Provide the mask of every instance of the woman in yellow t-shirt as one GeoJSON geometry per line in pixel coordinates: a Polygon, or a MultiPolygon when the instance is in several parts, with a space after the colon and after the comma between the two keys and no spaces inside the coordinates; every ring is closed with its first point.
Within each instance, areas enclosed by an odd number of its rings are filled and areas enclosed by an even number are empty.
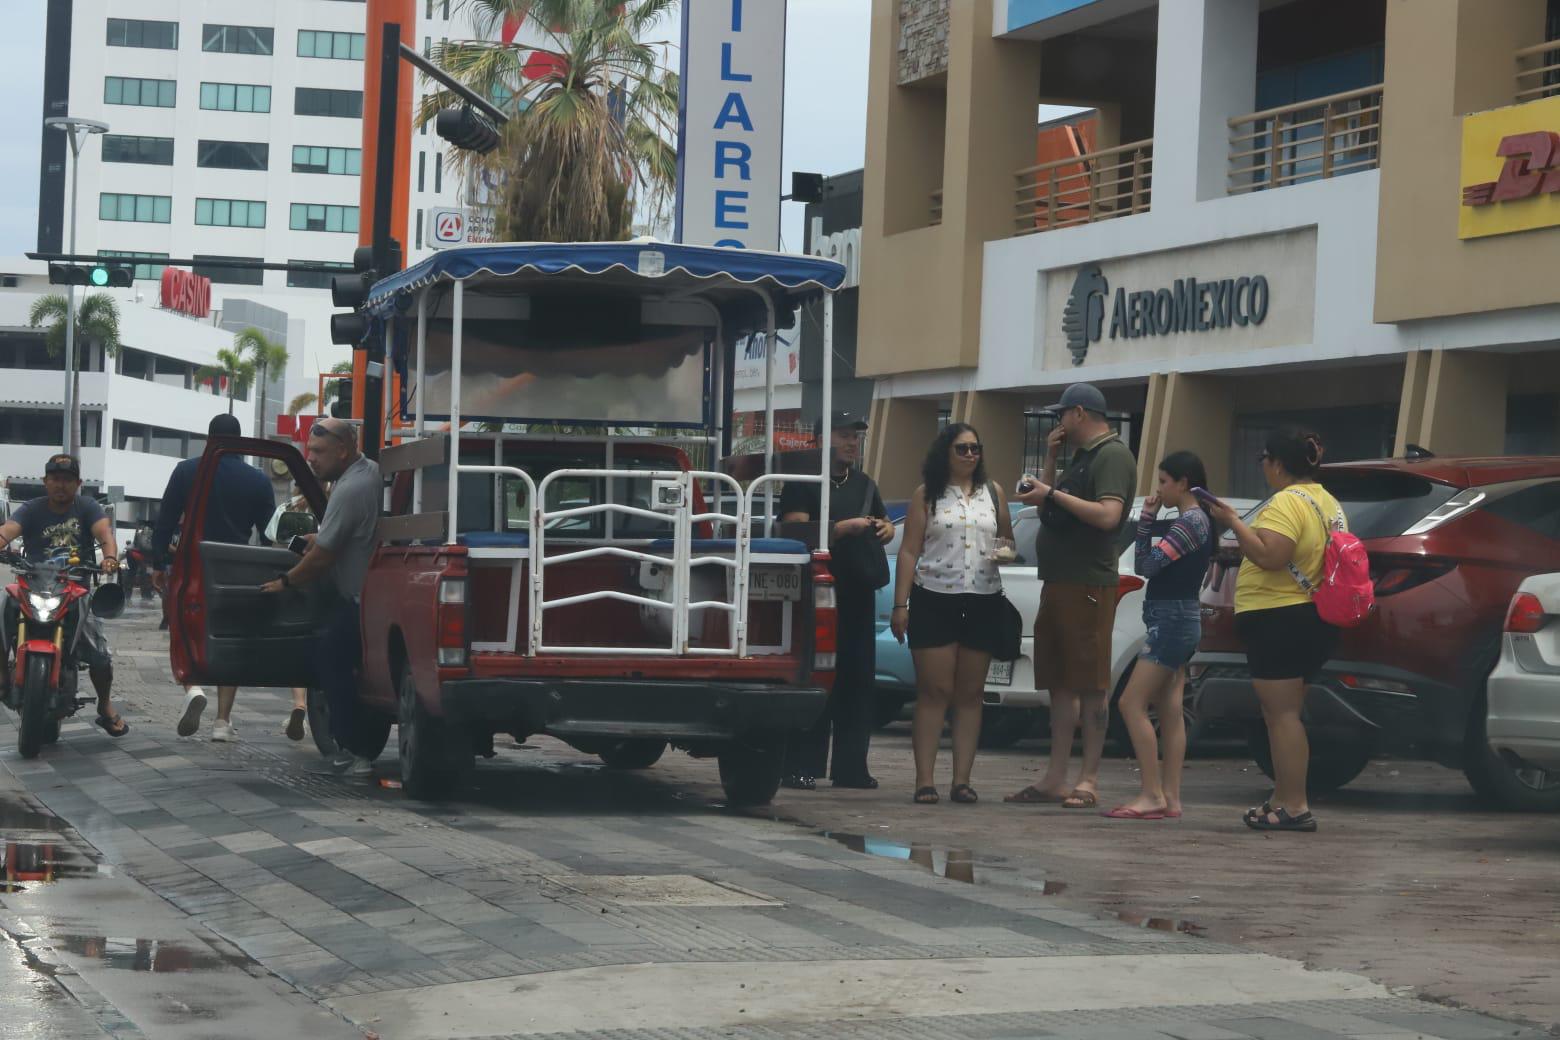
{"type": "Polygon", "coordinates": [[[1271,432],[1260,460],[1264,476],[1274,493],[1249,526],[1224,504],[1212,510],[1215,521],[1235,534],[1245,558],[1237,577],[1235,604],[1236,630],[1247,648],[1248,664],[1269,735],[1275,782],[1271,801],[1246,813],[1245,822],[1255,830],[1315,831],[1318,825],[1308,806],[1306,786],[1309,747],[1301,716],[1307,681],[1327,662],[1337,642],[1338,629],[1322,621],[1302,579],[1314,586],[1320,579],[1330,530],[1346,530],[1346,519],[1339,504],[1316,480],[1324,453],[1320,436],[1296,427],[1271,432]]]}

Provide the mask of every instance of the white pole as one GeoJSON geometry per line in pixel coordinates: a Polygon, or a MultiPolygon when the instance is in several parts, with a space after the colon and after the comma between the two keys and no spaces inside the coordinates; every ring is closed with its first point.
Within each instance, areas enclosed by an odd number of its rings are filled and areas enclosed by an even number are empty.
{"type": "MultiPolygon", "coordinates": [[[[418,296],[418,318],[417,322],[415,386],[412,391],[415,396],[415,434],[420,440],[425,433],[425,399],[424,386],[426,345],[427,299],[429,290],[425,288],[418,296]]],[[[414,473],[413,509],[415,513],[422,513],[423,471],[420,466],[414,473]]]]}
{"type": "Polygon", "coordinates": [[[832,447],[831,443],[832,427],[834,357],[833,342],[834,307],[834,294],[831,290],[824,296],[823,363],[821,372],[822,382],[822,417],[820,437],[820,453],[822,461],[822,481],[820,487],[820,548],[828,548],[829,515],[832,467],[832,447]]]}
{"type": "MultiPolygon", "coordinates": [[[[75,286],[71,281],[67,286],[67,318],[65,334],[65,378],[62,450],[73,455],[79,454],[76,441],[79,436],[79,423],[73,418],[76,407],[73,391],[75,368],[74,324],[75,320],[75,286]]],[[[76,251],[77,210],[79,173],[80,131],[71,125],[67,130],[72,152],[71,202],[69,251],[73,256],[76,251]]]]}
{"type": "MultiPolygon", "coordinates": [[[[767,338],[765,346],[765,386],[766,392],[765,415],[766,436],[764,473],[772,473],[775,447],[774,411],[776,335],[776,316],[772,298],[766,292],[763,296],[767,315],[767,338]]],[[[773,491],[774,483],[770,482],[765,486],[766,502],[765,537],[773,537],[774,504],[773,491]]]]}
{"type": "Polygon", "coordinates": [[[449,399],[450,429],[450,450],[447,517],[448,521],[447,544],[458,544],[458,476],[460,453],[460,430],[461,426],[460,395],[462,368],[463,281],[456,280],[453,287],[452,300],[452,338],[449,399]]]}

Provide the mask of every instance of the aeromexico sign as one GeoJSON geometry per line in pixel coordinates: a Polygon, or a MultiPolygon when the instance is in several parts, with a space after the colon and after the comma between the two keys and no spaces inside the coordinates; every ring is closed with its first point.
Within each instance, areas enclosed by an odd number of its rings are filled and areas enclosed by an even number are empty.
{"type": "Polygon", "coordinates": [[[1205,333],[1262,325],[1267,319],[1273,297],[1268,277],[1260,274],[1204,279],[1194,275],[1176,279],[1170,285],[1144,288],[1118,286],[1114,288],[1098,263],[1090,263],[1078,269],[1062,315],[1062,328],[1074,365],[1083,365],[1090,346],[1106,338],[1113,340],[1205,333]]]}

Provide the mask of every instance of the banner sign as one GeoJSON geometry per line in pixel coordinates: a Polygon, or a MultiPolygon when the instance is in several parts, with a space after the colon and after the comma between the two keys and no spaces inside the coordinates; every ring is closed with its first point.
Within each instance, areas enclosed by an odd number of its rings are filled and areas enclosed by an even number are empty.
{"type": "Polygon", "coordinates": [[[770,250],[779,250],[786,14],[786,0],[684,0],[676,220],[676,240],[684,244],[770,250]]]}
{"type": "Polygon", "coordinates": [[[1459,239],[1470,239],[1560,225],[1560,95],[1464,117],[1462,121],[1461,204],[1459,215],[1459,239]]]}
{"type": "Polygon", "coordinates": [[[468,208],[433,208],[428,211],[425,241],[430,248],[439,249],[456,245],[480,244],[493,242],[495,233],[495,218],[491,207],[472,207],[468,208]]]}
{"type": "Polygon", "coordinates": [[[164,270],[160,285],[160,303],[163,308],[176,311],[193,317],[202,318],[209,316],[211,308],[211,280],[184,269],[169,267],[164,270]]]}
{"type": "MultiPolygon", "coordinates": [[[[737,342],[734,389],[763,389],[766,385],[766,371],[768,347],[768,332],[757,332],[737,342]]],[[[778,329],[776,333],[775,386],[793,385],[800,382],[799,344],[800,336],[800,311],[792,330],[778,329]]]]}

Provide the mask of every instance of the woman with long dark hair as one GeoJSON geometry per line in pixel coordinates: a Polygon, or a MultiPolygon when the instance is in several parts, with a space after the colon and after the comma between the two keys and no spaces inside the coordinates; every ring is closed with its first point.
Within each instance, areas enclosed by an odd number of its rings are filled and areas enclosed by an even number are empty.
{"type": "Polygon", "coordinates": [[[1137,527],[1135,555],[1136,574],[1149,579],[1142,608],[1147,638],[1118,705],[1140,767],[1141,791],[1134,800],[1103,813],[1107,818],[1147,820],[1181,817],[1182,813],[1180,785],[1186,745],[1182,700],[1187,666],[1201,638],[1199,593],[1217,538],[1213,521],[1191,489],[1207,487],[1206,469],[1198,455],[1178,450],[1159,463],[1156,492],[1145,500],[1137,527]],[[1180,514],[1161,539],[1154,539],[1154,526],[1162,507],[1175,507],[1180,514]],[[1148,714],[1151,705],[1158,716],[1163,754],[1163,768],[1159,760],[1161,745],[1148,714]]]}
{"type": "Polygon", "coordinates": [[[1214,519],[1234,532],[1245,557],[1236,579],[1235,628],[1246,647],[1249,668],[1267,728],[1274,772],[1274,791],[1268,803],[1248,811],[1244,822],[1256,830],[1315,831],[1318,823],[1309,809],[1307,793],[1308,739],[1301,717],[1307,680],[1325,664],[1337,643],[1338,629],[1322,621],[1308,591],[1321,580],[1326,547],[1332,531],[1348,529],[1343,508],[1318,481],[1325,446],[1317,433],[1291,426],[1270,433],[1260,459],[1264,476],[1273,493],[1249,526],[1222,502],[1211,508],[1214,519]]]}
{"type": "Polygon", "coordinates": [[[985,679],[992,654],[997,651],[1002,618],[999,537],[1011,547],[1012,524],[1003,492],[987,479],[980,436],[968,423],[950,423],[932,442],[923,465],[923,483],[912,496],[897,564],[892,630],[901,643],[908,639],[915,665],[918,695],[912,727],[916,775],[914,801],[930,805],[940,800],[934,781],[935,763],[945,717],[952,708],[953,766],[952,801],[968,804],[979,800],[969,781],[979,736],[985,679]]]}

